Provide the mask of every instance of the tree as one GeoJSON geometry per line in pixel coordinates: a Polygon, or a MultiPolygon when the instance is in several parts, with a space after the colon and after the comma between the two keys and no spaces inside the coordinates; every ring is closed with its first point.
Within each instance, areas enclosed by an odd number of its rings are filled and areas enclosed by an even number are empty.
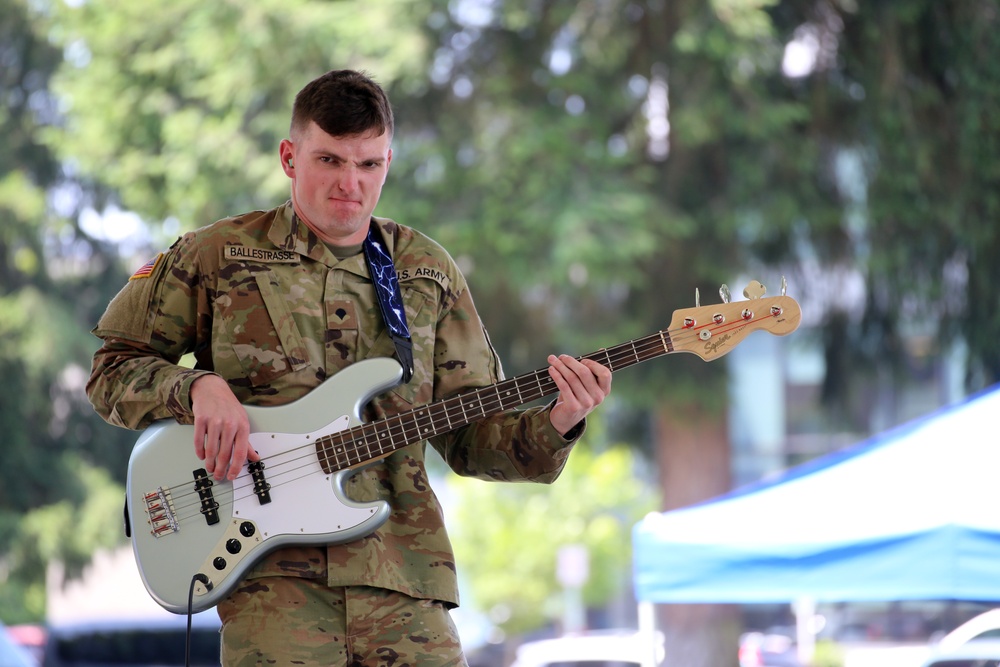
{"type": "Polygon", "coordinates": [[[473,603],[491,616],[506,635],[514,636],[563,619],[564,605],[556,570],[559,550],[564,547],[583,546],[589,555],[589,577],[582,590],[582,601],[592,608],[601,608],[622,591],[624,574],[629,571],[631,526],[657,505],[651,481],[637,473],[637,459],[626,446],[620,445],[595,452],[592,437],[573,454],[558,482],[550,487],[530,484],[497,484],[452,477],[448,479],[449,507],[454,508],[455,529],[451,531],[460,570],[468,581],[473,603]]]}
{"type": "Polygon", "coordinates": [[[0,617],[7,622],[39,620],[44,612],[44,556],[64,559],[72,572],[80,567],[95,547],[110,542],[120,535],[118,517],[89,516],[84,504],[97,491],[120,493],[120,487],[103,485],[87,472],[107,467],[123,470],[121,437],[98,438],[101,426],[81,393],[92,348],[86,326],[103,307],[101,276],[84,268],[88,260],[99,262],[108,250],[85,240],[75,223],[74,183],[67,178],[54,155],[42,141],[43,129],[57,117],[57,103],[48,90],[49,78],[62,60],[62,52],[45,39],[46,23],[35,4],[16,0],[0,0],[0,63],[0,95],[6,103],[0,108],[0,229],[0,372],[6,380],[0,385],[0,428],[4,434],[4,464],[0,473],[0,566],[4,585],[0,587],[0,617]],[[55,526],[46,517],[58,511],[65,521],[55,526]],[[53,534],[66,537],[51,543],[53,534]],[[42,527],[58,530],[46,534],[42,527]]]}
{"type": "Polygon", "coordinates": [[[270,206],[289,195],[287,180],[277,167],[277,144],[287,135],[291,100],[302,85],[323,71],[340,64],[377,69],[380,81],[406,80],[425,59],[425,44],[408,26],[425,19],[418,3],[373,2],[360,13],[352,3],[268,0],[248,6],[183,0],[171,3],[96,1],[56,7],[56,34],[72,55],[52,85],[67,108],[64,125],[51,138],[62,159],[114,190],[122,207],[140,214],[164,239],[240,211],[270,206]]]}

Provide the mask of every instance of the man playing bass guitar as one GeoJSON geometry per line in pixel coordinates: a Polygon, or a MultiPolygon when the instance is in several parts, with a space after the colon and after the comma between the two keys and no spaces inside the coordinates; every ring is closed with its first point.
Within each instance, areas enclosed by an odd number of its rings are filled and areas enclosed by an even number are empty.
{"type": "MultiPolygon", "coordinates": [[[[200,530],[213,523],[212,481],[217,490],[248,476],[248,466],[265,458],[251,439],[253,409],[294,405],[363,360],[397,357],[406,379],[380,377],[357,389],[364,421],[371,423],[501,381],[503,372],[474,306],[467,282],[448,253],[424,234],[373,213],[392,160],[393,114],[383,89],[363,72],[331,71],[306,84],[294,101],[289,137],[280,143],[277,157],[291,184],[291,200],[275,208],[230,217],[187,234],[136,272],[110,305],[93,332],[104,342],[96,353],[87,392],[97,412],[112,425],[141,430],[164,420],[193,427],[176,456],[195,454],[206,475],[196,483],[203,507],[200,530]],[[178,364],[186,354],[194,355],[193,369],[178,364]]],[[[387,515],[379,528],[337,544],[296,543],[289,538],[250,565],[217,606],[222,622],[222,657],[224,665],[392,665],[396,666],[466,665],[449,610],[459,603],[454,559],[437,498],[429,485],[424,455],[428,442],[457,474],[495,480],[551,483],[560,473],[589,413],[609,395],[612,374],[603,364],[562,355],[549,357],[548,373],[559,396],[545,407],[501,411],[401,448],[374,451],[370,465],[352,470],[343,490],[352,502],[382,502],[387,515]]],[[[178,526],[181,500],[158,487],[150,489],[144,518],[132,511],[133,528],[164,547],[192,531],[178,526]]],[[[255,486],[253,502],[263,508],[282,493],[273,481],[255,486]]],[[[323,515],[327,508],[310,503],[286,514],[323,515]]],[[[223,571],[228,553],[207,560],[223,571]]],[[[245,533],[254,528],[244,521],[233,524],[245,533]]],[[[243,548],[226,538],[230,553],[243,548]]],[[[316,418],[302,410],[286,414],[316,418]]],[[[174,566],[166,557],[157,569],[174,566]]],[[[353,388],[337,387],[338,397],[353,388]]],[[[309,403],[310,414],[324,409],[309,403]]],[[[342,415],[328,414],[324,424],[342,415]]]]}

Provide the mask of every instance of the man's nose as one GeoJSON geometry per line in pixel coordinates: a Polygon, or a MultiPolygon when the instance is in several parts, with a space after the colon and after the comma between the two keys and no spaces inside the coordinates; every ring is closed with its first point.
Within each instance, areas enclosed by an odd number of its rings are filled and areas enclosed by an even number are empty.
{"type": "Polygon", "coordinates": [[[348,166],[342,169],[338,176],[338,186],[340,190],[346,193],[351,193],[356,191],[359,187],[359,178],[357,168],[348,166]]]}

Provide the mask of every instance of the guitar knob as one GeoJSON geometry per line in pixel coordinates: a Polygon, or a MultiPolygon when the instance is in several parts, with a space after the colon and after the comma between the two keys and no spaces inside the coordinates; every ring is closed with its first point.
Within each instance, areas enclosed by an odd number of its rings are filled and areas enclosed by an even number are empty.
{"type": "Polygon", "coordinates": [[[255,525],[249,521],[245,521],[241,523],[239,530],[241,534],[245,537],[249,538],[255,534],[256,530],[255,525]]]}
{"type": "Polygon", "coordinates": [[[221,557],[216,557],[213,561],[213,565],[216,569],[221,571],[225,569],[227,565],[225,558],[221,557]]]}
{"type": "Polygon", "coordinates": [[[234,538],[231,538],[226,543],[226,550],[231,554],[237,554],[242,550],[242,545],[240,541],[234,538]]]}

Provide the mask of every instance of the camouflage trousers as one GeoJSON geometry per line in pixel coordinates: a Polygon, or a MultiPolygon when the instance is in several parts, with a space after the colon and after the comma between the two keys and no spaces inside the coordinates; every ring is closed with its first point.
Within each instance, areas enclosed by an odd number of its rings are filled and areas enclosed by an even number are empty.
{"type": "Polygon", "coordinates": [[[244,582],[234,593],[217,606],[222,623],[222,666],[227,667],[288,666],[327,667],[467,667],[456,628],[445,605],[437,601],[416,599],[394,591],[367,587],[329,588],[321,581],[297,577],[265,577],[244,582]]]}

